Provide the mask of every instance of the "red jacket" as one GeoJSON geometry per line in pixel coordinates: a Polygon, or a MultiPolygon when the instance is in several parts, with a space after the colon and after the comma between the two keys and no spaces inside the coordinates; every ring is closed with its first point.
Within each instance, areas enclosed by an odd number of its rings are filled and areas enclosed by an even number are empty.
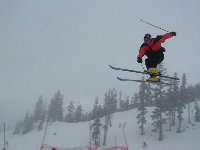
{"type": "Polygon", "coordinates": [[[140,48],[139,51],[139,52],[138,58],[142,58],[145,54],[146,55],[147,52],[151,50],[156,51],[158,51],[162,48],[161,43],[164,43],[166,39],[168,39],[172,37],[173,35],[170,33],[166,33],[166,34],[159,36],[155,37],[157,38],[150,39],[152,40],[148,43],[143,43],[140,48]]]}

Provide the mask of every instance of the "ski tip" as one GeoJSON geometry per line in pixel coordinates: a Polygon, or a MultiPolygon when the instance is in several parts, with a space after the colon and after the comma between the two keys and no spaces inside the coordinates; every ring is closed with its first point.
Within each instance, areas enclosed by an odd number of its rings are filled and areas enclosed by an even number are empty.
{"type": "Polygon", "coordinates": [[[119,77],[116,78],[121,81],[123,80],[123,79],[119,77]]]}
{"type": "Polygon", "coordinates": [[[115,68],[113,66],[109,65],[110,68],[115,68]]]}
{"type": "Polygon", "coordinates": [[[116,78],[120,81],[131,81],[129,79],[125,79],[118,77],[116,78]]]}
{"type": "Polygon", "coordinates": [[[114,70],[123,70],[121,68],[117,68],[110,65],[109,66],[110,68],[114,70]]]}

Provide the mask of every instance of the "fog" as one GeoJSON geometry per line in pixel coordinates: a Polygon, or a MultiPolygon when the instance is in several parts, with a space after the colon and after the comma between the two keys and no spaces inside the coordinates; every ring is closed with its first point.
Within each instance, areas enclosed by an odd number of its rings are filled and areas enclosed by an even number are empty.
{"type": "Polygon", "coordinates": [[[116,80],[116,76],[134,79],[140,79],[142,75],[123,72],[118,72],[110,69],[108,65],[133,69],[142,70],[141,65],[137,63],[136,58],[145,33],[150,33],[154,36],[166,33],[165,32],[139,21],[142,19],[170,31],[176,31],[178,35],[166,41],[163,45],[166,49],[164,64],[167,69],[169,75],[173,75],[174,72],[178,72],[179,78],[183,72],[187,74],[188,84],[195,84],[199,82],[200,46],[199,38],[200,32],[199,28],[200,26],[200,1],[196,0],[153,0],[149,1],[143,0],[57,0],[0,0],[0,67],[1,71],[0,76],[0,124],[3,121],[13,123],[18,119],[22,118],[26,111],[32,111],[39,96],[43,96],[47,104],[58,89],[64,96],[64,103],[68,104],[71,99],[77,104],[82,104],[84,109],[90,109],[92,106],[97,95],[102,101],[106,91],[110,88],[115,88],[122,91],[129,96],[133,96],[138,87],[139,83],[126,83],[116,80]]]}

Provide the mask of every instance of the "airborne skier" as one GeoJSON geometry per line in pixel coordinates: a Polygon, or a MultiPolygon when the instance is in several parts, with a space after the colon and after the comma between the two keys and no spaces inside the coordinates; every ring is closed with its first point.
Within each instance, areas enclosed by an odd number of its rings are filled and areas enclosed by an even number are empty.
{"type": "Polygon", "coordinates": [[[168,83],[160,81],[161,80],[157,77],[172,79],[173,80],[180,80],[179,78],[162,75],[157,68],[157,65],[161,63],[164,59],[164,56],[165,48],[160,45],[163,43],[168,39],[174,36],[176,36],[176,32],[170,32],[164,29],[147,22],[141,19],[141,21],[147,24],[164,31],[167,32],[166,34],[162,35],[157,35],[156,38],[151,38],[151,36],[149,33],[145,34],[144,38],[144,42],[141,46],[139,50],[139,53],[137,57],[137,62],[139,63],[143,63],[142,58],[145,54],[147,57],[145,60],[145,63],[147,70],[141,71],[134,70],[132,69],[128,69],[116,67],[109,65],[110,69],[125,71],[139,73],[149,75],[151,76],[146,80],[127,79],[123,78],[117,77],[118,80],[123,81],[142,82],[147,82],[156,84],[173,85],[172,83],[168,83]]]}
{"type": "Polygon", "coordinates": [[[163,35],[159,35],[155,38],[151,38],[151,36],[149,33],[145,34],[144,38],[144,42],[141,46],[139,50],[139,53],[137,57],[137,62],[139,63],[143,63],[142,58],[145,54],[147,57],[145,60],[145,64],[147,69],[147,72],[152,73],[149,78],[148,77],[147,81],[159,81],[159,78],[153,75],[152,74],[158,74],[159,72],[157,68],[157,65],[161,63],[164,59],[164,56],[165,48],[160,45],[165,42],[165,40],[170,38],[174,36],[176,36],[176,32],[170,32],[163,35]]]}

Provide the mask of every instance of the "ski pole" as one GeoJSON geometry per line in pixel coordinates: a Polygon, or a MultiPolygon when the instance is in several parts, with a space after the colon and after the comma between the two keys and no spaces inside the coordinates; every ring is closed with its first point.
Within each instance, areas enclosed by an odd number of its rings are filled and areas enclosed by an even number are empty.
{"type": "MultiPolygon", "coordinates": [[[[141,65],[145,73],[145,70],[143,64],[141,62],[141,65]]],[[[146,77],[149,77],[147,75],[146,73],[146,77]]]]}
{"type": "Polygon", "coordinates": [[[160,29],[167,32],[171,32],[169,31],[157,26],[147,22],[141,19],[141,21],[156,28],[160,29]]]}
{"type": "Polygon", "coordinates": [[[141,62],[141,65],[144,71],[145,71],[143,64],[141,62]]]}

